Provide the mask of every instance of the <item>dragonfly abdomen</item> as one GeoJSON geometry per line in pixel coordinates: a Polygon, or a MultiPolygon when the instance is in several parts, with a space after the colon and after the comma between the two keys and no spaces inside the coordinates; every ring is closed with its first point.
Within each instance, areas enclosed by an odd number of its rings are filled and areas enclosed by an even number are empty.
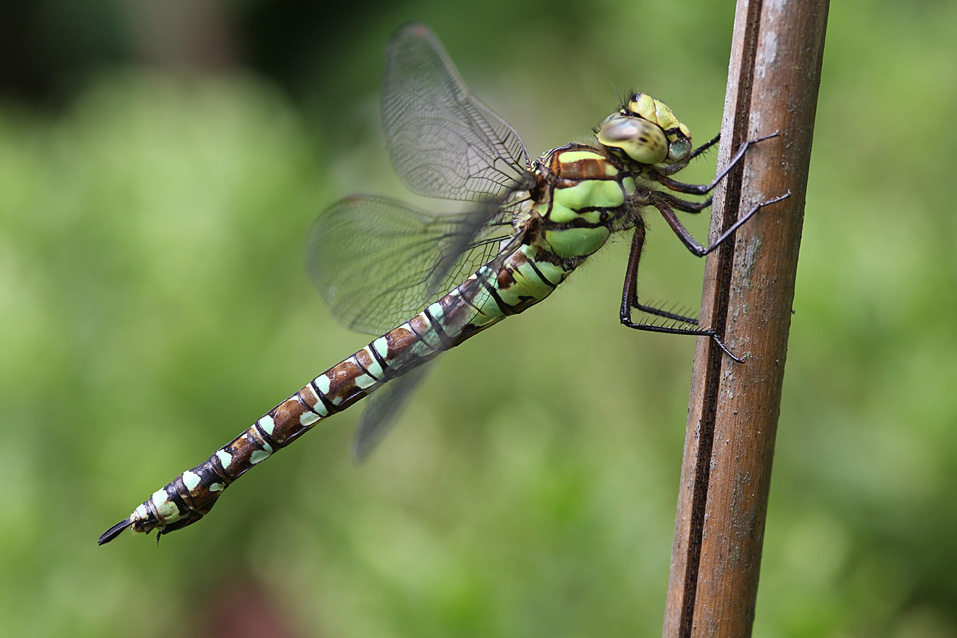
{"type": "Polygon", "coordinates": [[[106,532],[100,539],[101,544],[112,539],[128,526],[138,533],[146,533],[155,529],[161,534],[183,528],[199,520],[208,513],[224,490],[236,479],[309,430],[318,422],[349,407],[390,379],[405,373],[509,315],[517,313],[545,298],[557,285],[547,277],[554,277],[559,282],[568,273],[549,265],[536,266],[528,254],[532,247],[522,246],[506,259],[497,271],[487,264],[445,296],[408,321],[385,334],[323,373],[268,412],[244,432],[212,454],[206,461],[183,473],[136,508],[132,514],[106,532]]]}

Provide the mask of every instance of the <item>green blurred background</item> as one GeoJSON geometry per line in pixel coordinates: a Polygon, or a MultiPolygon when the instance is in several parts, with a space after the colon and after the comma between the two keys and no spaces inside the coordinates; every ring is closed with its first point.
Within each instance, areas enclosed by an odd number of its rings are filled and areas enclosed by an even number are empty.
{"type": "MultiPolygon", "coordinates": [[[[423,20],[438,33],[472,89],[519,130],[533,155],[583,135],[616,105],[615,90],[637,86],[666,101],[703,141],[720,128],[733,3],[521,3],[366,2],[329,9],[309,2],[141,2],[44,0],[0,9],[0,407],[3,441],[0,451],[0,627],[8,636],[601,636],[661,634],[694,340],[637,333],[619,327],[616,315],[628,241],[618,241],[541,307],[504,323],[441,358],[395,431],[366,465],[352,465],[347,445],[361,408],[343,414],[234,486],[207,520],[162,541],[126,535],[101,548],[95,538],[178,472],[196,464],[309,379],[368,341],[333,324],[302,268],[303,235],[317,212],[352,191],[401,193],[389,167],[378,120],[382,49],[391,31],[409,19],[423,20]]],[[[954,217],[957,3],[835,3],[831,10],[757,612],[755,636],[957,637],[957,362],[957,222],[954,217]]],[[[649,298],[696,307],[702,269],[657,218],[652,224],[641,283],[649,298]]],[[[707,180],[713,153],[690,177],[707,180]]],[[[705,218],[691,225],[700,238],[707,232],[705,218]]]]}

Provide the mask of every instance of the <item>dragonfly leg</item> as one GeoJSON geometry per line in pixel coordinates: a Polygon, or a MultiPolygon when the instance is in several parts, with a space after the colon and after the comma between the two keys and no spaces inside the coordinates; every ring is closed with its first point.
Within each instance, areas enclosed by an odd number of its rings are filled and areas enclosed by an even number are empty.
{"type": "MultiPolygon", "coordinates": [[[[659,170],[657,181],[666,187],[677,192],[702,195],[712,191],[715,187],[735,166],[743,157],[746,151],[752,146],[758,143],[777,136],[779,132],[775,132],[768,135],[744,142],[738,149],[726,167],[718,173],[712,182],[708,184],[690,184],[671,179],[668,175],[672,174],[675,170],[659,170]]],[[[693,151],[692,156],[701,152],[717,141],[718,138],[714,138],[702,147],[693,151]]],[[[683,167],[687,164],[683,163],[677,166],[683,167]]]]}
{"type": "Polygon", "coordinates": [[[690,201],[679,198],[665,192],[660,191],[656,191],[655,196],[658,201],[663,201],[673,208],[680,211],[695,214],[699,213],[703,210],[711,206],[713,197],[709,197],[704,200],[697,202],[690,201]]]}
{"type": "Polygon", "coordinates": [[[715,146],[719,142],[720,138],[720,133],[710,140],[692,151],[688,157],[689,162],[690,161],[715,146]]]}
{"type": "Polygon", "coordinates": [[[637,272],[645,236],[645,226],[640,220],[635,229],[632,240],[632,245],[627,266],[620,310],[620,319],[623,324],[629,327],[643,329],[648,326],[660,327],[660,324],[642,324],[634,322],[632,318],[632,309],[637,309],[647,314],[672,320],[676,323],[697,326],[697,319],[692,317],[676,313],[651,305],[639,303],[637,292],[637,272]]]}
{"type": "Polygon", "coordinates": [[[620,322],[627,327],[639,330],[669,334],[678,334],[711,337],[720,348],[730,357],[737,362],[743,361],[729,350],[713,330],[698,328],[697,319],[674,313],[639,302],[637,296],[637,271],[645,236],[644,224],[639,220],[632,237],[632,246],[627,266],[620,310],[620,322]],[[672,325],[664,325],[660,323],[635,322],[632,317],[632,308],[636,308],[646,313],[673,321],[672,325]]]}
{"type": "MultiPolygon", "coordinates": [[[[701,328],[696,319],[640,303],[637,294],[637,273],[645,236],[645,227],[640,218],[635,227],[627,266],[620,310],[620,320],[622,324],[633,329],[672,334],[682,334],[711,337],[719,347],[735,361],[741,362],[724,344],[713,330],[701,328]],[[633,308],[654,316],[674,321],[673,325],[663,325],[659,323],[635,322],[632,317],[633,308]]],[[[731,226],[709,246],[705,247],[696,241],[678,219],[670,206],[663,200],[670,198],[661,198],[653,202],[678,237],[693,254],[701,258],[717,248],[733,235],[735,231],[765,206],[778,202],[790,196],[789,190],[785,194],[757,204],[731,226]]],[[[679,210],[684,209],[676,205],[679,210]]]]}
{"type": "Polygon", "coordinates": [[[639,310],[643,313],[671,320],[679,324],[685,324],[691,326],[697,326],[698,322],[697,318],[687,315],[677,313],[655,305],[644,304],[640,303],[636,300],[633,300],[631,306],[633,308],[639,310]]]}
{"type": "Polygon", "coordinates": [[[705,256],[719,247],[734,234],[734,232],[764,207],[790,197],[789,189],[785,194],[760,203],[753,207],[726,230],[711,244],[705,247],[695,240],[676,216],[671,207],[664,201],[660,199],[652,203],[661,213],[674,232],[691,253],[699,257],[705,256]]]}

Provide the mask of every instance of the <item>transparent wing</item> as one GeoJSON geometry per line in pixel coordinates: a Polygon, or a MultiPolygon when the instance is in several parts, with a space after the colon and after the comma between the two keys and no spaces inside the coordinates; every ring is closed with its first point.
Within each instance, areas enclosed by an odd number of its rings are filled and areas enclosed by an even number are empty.
{"type": "Polygon", "coordinates": [[[512,128],[469,92],[439,40],[423,24],[411,23],[403,26],[392,36],[387,47],[383,99],[383,125],[395,170],[411,190],[425,196],[459,200],[484,201],[501,195],[528,171],[529,159],[521,139],[512,128]]]}
{"type": "Polygon", "coordinates": [[[504,242],[516,234],[512,224],[513,206],[487,205],[480,213],[451,215],[429,214],[394,199],[372,196],[354,196],[336,203],[316,220],[309,233],[306,250],[306,266],[309,276],[336,320],[343,325],[358,332],[381,333],[393,328],[421,311],[436,293],[445,293],[493,258],[504,242]]]}
{"type": "Polygon", "coordinates": [[[353,459],[360,462],[365,460],[371,452],[385,436],[401,412],[408,397],[424,377],[430,366],[424,365],[388,382],[369,397],[357,430],[352,442],[353,459]]]}

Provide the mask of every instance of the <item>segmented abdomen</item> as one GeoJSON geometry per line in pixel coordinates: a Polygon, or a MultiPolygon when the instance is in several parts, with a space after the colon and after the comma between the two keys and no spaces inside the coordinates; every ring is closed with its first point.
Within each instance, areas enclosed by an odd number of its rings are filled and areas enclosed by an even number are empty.
{"type": "Polygon", "coordinates": [[[546,297],[571,271],[542,259],[541,249],[523,244],[495,268],[493,260],[448,294],[405,323],[380,337],[314,379],[310,383],[268,412],[243,433],[211,455],[208,460],[183,473],[140,505],[129,517],[101,536],[100,543],[107,542],[128,526],[140,533],[156,529],[162,534],[182,528],[198,520],[208,513],[225,488],[247,471],[299,437],[320,421],[348,407],[367,395],[383,383],[412,369],[509,315],[516,314],[546,297]]]}

